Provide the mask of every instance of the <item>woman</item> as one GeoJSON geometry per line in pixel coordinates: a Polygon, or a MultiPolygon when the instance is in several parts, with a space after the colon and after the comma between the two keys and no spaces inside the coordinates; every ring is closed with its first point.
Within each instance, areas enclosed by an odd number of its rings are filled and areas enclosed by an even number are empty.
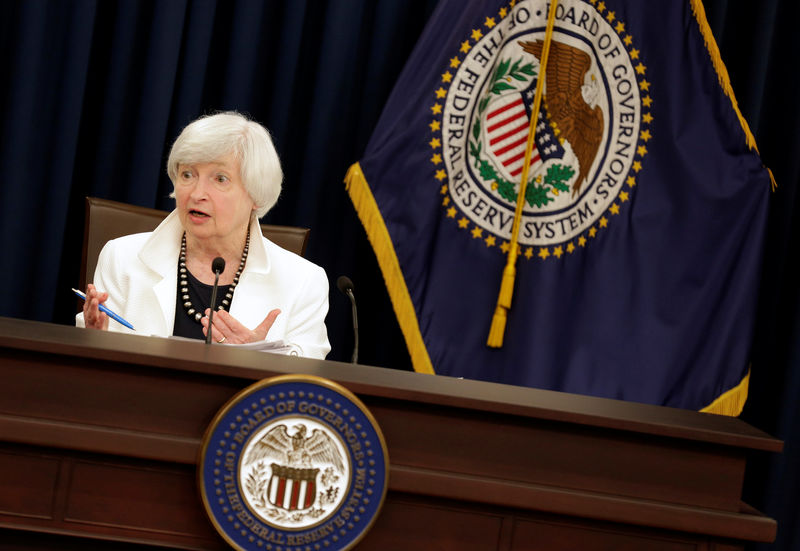
{"type": "Polygon", "coordinates": [[[168,158],[167,171],[173,184],[176,209],[151,233],[136,234],[109,241],[100,253],[93,283],[88,285],[83,312],[77,316],[77,325],[96,329],[130,331],[99,310],[101,303],[130,322],[139,334],[170,335],[204,339],[208,329],[208,316],[214,278],[211,261],[222,256],[226,267],[219,277],[218,306],[213,317],[212,338],[218,343],[240,343],[282,340],[290,346],[293,354],[323,359],[330,349],[324,322],[328,307],[328,281],[323,269],[263,238],[258,221],[276,202],[281,189],[282,173],[277,153],[265,128],[237,113],[228,112],[200,118],[187,126],[175,141],[168,158]]]}

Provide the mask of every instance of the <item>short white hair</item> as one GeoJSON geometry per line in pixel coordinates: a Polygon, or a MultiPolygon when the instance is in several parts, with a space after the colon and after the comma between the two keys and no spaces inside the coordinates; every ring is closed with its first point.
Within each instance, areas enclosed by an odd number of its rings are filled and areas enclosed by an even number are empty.
{"type": "Polygon", "coordinates": [[[269,133],[262,125],[249,119],[234,110],[200,117],[185,127],[175,141],[171,149],[167,163],[167,173],[173,184],[173,196],[178,174],[178,165],[189,165],[216,161],[227,155],[233,154],[239,162],[242,181],[245,188],[256,207],[256,216],[261,219],[276,203],[281,191],[283,176],[279,158],[269,133]]]}

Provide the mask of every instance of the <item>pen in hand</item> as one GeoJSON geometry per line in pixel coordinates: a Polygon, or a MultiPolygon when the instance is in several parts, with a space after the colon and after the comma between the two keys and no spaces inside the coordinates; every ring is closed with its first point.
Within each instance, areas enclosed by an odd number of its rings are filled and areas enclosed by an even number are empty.
{"type": "MultiPolygon", "coordinates": [[[[102,304],[99,304],[99,310],[107,314],[110,318],[131,329],[135,330],[133,326],[129,322],[106,307],[102,304]]],[[[85,301],[87,296],[82,292],[72,287],[72,291],[80,298],[85,301]]]]}

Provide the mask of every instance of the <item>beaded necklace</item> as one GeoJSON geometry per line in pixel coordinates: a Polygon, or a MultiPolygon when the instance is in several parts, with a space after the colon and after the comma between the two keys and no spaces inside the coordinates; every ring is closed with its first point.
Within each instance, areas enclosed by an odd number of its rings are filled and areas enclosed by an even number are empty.
{"type": "MultiPolygon", "coordinates": [[[[188,284],[188,271],[186,267],[186,236],[184,231],[182,239],[178,267],[179,282],[184,308],[188,316],[199,323],[203,316],[201,311],[196,310],[190,299],[188,284]]],[[[246,243],[244,248],[239,266],[232,283],[217,309],[222,310],[229,311],[232,300],[233,294],[245,265],[249,250],[250,232],[248,227],[246,243]]]]}

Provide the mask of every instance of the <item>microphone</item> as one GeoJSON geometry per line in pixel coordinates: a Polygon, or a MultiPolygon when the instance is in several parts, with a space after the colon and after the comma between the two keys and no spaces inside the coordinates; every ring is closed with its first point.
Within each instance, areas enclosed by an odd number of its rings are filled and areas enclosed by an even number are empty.
{"type": "Polygon", "coordinates": [[[215,274],[215,279],[212,292],[209,316],[209,321],[208,330],[206,338],[206,344],[211,344],[212,334],[212,327],[213,315],[215,308],[219,277],[222,272],[224,272],[225,266],[225,260],[220,257],[215,257],[212,262],[212,270],[215,274]]]}
{"type": "Polygon", "coordinates": [[[343,294],[347,295],[351,302],[352,306],[352,316],[354,335],[354,348],[352,358],[352,363],[357,363],[358,355],[358,324],[356,304],[355,298],[353,292],[354,287],[352,281],[347,276],[341,275],[337,280],[337,285],[339,289],[343,294]]]}

